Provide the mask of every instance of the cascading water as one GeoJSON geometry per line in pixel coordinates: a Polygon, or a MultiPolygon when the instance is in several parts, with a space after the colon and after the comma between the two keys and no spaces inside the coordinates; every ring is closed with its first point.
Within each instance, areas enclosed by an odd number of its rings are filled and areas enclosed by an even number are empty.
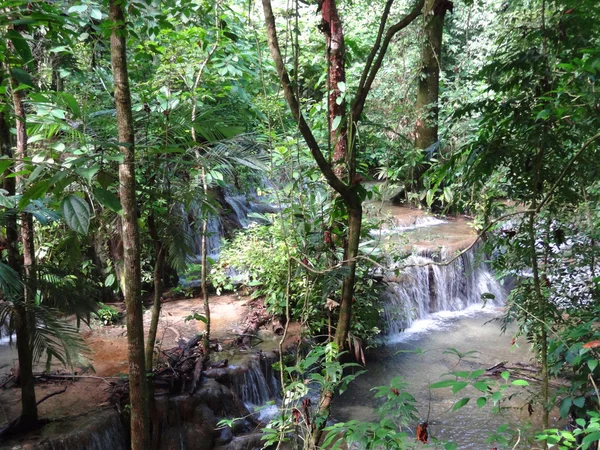
{"type": "Polygon", "coordinates": [[[58,438],[45,440],[33,447],[38,450],[125,450],[128,448],[125,428],[118,413],[113,410],[107,410],[100,413],[93,413],[84,419],[83,423],[78,423],[78,427],[72,427],[73,423],[69,422],[71,430],[75,430],[58,438]]]}
{"type": "Polygon", "coordinates": [[[484,305],[484,295],[487,302],[497,306],[503,302],[505,295],[504,289],[494,278],[482,262],[478,261],[474,251],[470,251],[463,254],[449,265],[435,265],[431,255],[427,256],[420,254],[410,256],[404,264],[408,266],[401,275],[389,282],[382,295],[384,310],[384,332],[388,335],[397,335],[409,328],[418,320],[429,319],[436,313],[461,311],[484,305]]]}
{"type": "MultiPolygon", "coordinates": [[[[246,367],[239,366],[232,375],[232,384],[237,395],[242,401],[249,411],[253,411],[269,402],[280,398],[281,387],[275,372],[272,366],[276,360],[276,356],[272,354],[266,354],[261,352],[257,358],[252,358],[243,365],[246,367]]],[[[267,410],[260,409],[258,415],[258,419],[261,420],[268,418],[271,413],[271,409],[267,408],[267,410]]]]}

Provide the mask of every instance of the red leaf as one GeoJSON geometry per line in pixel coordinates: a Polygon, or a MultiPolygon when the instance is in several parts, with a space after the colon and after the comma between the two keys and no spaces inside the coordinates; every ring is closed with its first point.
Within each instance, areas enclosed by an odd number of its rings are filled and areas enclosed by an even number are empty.
{"type": "Polygon", "coordinates": [[[591,341],[583,345],[583,348],[595,348],[600,347],[600,340],[593,340],[595,341],[591,341]]]}

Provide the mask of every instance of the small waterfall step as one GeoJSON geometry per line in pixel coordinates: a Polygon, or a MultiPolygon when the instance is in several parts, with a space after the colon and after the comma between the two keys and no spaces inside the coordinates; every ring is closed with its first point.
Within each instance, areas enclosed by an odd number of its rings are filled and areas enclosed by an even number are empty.
{"type": "MultiPolygon", "coordinates": [[[[430,319],[435,313],[450,312],[457,312],[484,306],[484,301],[495,306],[502,306],[507,293],[479,258],[475,249],[471,249],[448,265],[436,265],[440,260],[440,256],[434,256],[431,251],[423,251],[412,255],[403,263],[409,266],[398,276],[386,278],[387,286],[382,294],[383,306],[384,333],[389,336],[397,335],[408,329],[419,320],[430,319]]],[[[443,260],[450,259],[451,255],[445,255],[442,250],[443,260]]]]}

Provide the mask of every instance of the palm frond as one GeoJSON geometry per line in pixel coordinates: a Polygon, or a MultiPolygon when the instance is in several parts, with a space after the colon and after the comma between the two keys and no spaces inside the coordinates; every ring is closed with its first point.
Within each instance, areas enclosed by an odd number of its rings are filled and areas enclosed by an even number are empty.
{"type": "Polygon", "coordinates": [[[34,320],[35,326],[32,337],[32,345],[34,362],[40,361],[46,355],[46,365],[48,366],[54,357],[65,366],[73,368],[76,363],[90,351],[80,334],[77,328],[60,318],[60,312],[56,309],[38,305],[28,304],[27,308],[34,320]]]}

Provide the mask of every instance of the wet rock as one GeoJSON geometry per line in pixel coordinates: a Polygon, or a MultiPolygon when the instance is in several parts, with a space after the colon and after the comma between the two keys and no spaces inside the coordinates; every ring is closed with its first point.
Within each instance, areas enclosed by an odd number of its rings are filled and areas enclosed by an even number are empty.
{"type": "Polygon", "coordinates": [[[222,446],[231,442],[234,438],[232,430],[230,427],[224,427],[220,432],[220,436],[216,439],[215,444],[215,446],[222,446]]]}
{"type": "Polygon", "coordinates": [[[215,447],[215,450],[248,450],[259,449],[263,448],[264,443],[261,439],[262,437],[262,433],[253,433],[245,435],[236,437],[230,442],[228,444],[215,447]]]}

